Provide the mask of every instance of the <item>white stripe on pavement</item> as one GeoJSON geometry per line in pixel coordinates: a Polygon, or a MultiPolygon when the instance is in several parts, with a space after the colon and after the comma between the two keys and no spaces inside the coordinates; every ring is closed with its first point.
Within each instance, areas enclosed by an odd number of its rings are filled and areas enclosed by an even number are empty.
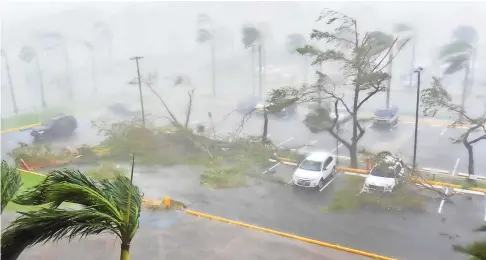
{"type": "Polygon", "coordinates": [[[291,137],[286,140],[276,145],[277,149],[278,148],[282,145],[294,139],[294,137],[291,137]]]}
{"type": "MultiPolygon", "coordinates": [[[[459,164],[460,158],[457,158],[455,165],[452,172],[452,176],[454,176],[457,170],[459,164]]],[[[438,211],[439,215],[441,213],[445,200],[446,199],[442,199],[439,206],[438,211]]],[[[448,186],[445,190],[445,194],[448,194],[449,190],[449,188],[448,186]]]]}
{"type": "Polygon", "coordinates": [[[277,163],[262,173],[263,174],[265,174],[281,164],[282,163],[278,162],[277,163]]]}

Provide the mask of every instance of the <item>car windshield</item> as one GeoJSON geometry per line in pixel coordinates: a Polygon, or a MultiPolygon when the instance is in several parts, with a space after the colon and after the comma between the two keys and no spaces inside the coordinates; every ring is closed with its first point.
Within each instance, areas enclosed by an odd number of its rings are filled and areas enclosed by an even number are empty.
{"type": "Polygon", "coordinates": [[[376,167],[371,171],[370,175],[380,177],[390,178],[394,178],[394,173],[393,169],[386,167],[376,167]]]}
{"type": "Polygon", "coordinates": [[[321,162],[316,161],[304,160],[300,166],[299,168],[304,170],[311,171],[320,171],[321,169],[321,162]]]}
{"type": "Polygon", "coordinates": [[[379,117],[392,117],[393,115],[393,111],[391,110],[384,109],[380,109],[375,112],[375,115],[379,117]]]}
{"type": "Polygon", "coordinates": [[[55,120],[52,119],[48,119],[46,120],[41,124],[44,126],[51,126],[55,120]]]}

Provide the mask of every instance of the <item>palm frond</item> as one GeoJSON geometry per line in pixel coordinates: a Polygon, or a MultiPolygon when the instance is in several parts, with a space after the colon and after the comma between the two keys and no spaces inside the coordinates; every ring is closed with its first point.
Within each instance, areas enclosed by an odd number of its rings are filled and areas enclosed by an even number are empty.
{"type": "Polygon", "coordinates": [[[400,23],[396,24],[394,24],[393,29],[393,30],[395,33],[399,33],[413,31],[413,28],[410,26],[406,24],[400,23]]]}
{"type": "Polygon", "coordinates": [[[469,43],[462,41],[455,41],[448,44],[444,45],[441,49],[439,53],[439,58],[442,59],[452,55],[456,55],[460,53],[471,53],[472,49],[473,49],[471,45],[469,43]]]}
{"type": "Polygon", "coordinates": [[[248,48],[252,46],[258,41],[259,41],[261,36],[259,30],[254,27],[250,25],[247,25],[242,28],[242,42],[245,48],[248,48]]]}
{"type": "Polygon", "coordinates": [[[204,29],[199,29],[197,32],[197,42],[202,43],[206,42],[212,39],[212,35],[208,30],[204,29]]]}
{"type": "Polygon", "coordinates": [[[463,41],[468,43],[472,45],[473,44],[477,41],[479,37],[477,32],[475,28],[471,26],[461,25],[454,29],[453,33],[453,38],[459,41],[463,41]]]}
{"type": "Polygon", "coordinates": [[[367,39],[370,43],[371,49],[368,54],[369,56],[373,56],[378,55],[384,52],[390,48],[391,48],[394,42],[393,36],[392,36],[380,31],[373,31],[369,33],[368,32],[367,39]]]}
{"type": "Polygon", "coordinates": [[[446,67],[443,73],[445,75],[451,75],[463,69],[465,64],[461,62],[451,62],[446,64],[446,67]]]}
{"type": "Polygon", "coordinates": [[[117,220],[92,208],[86,208],[78,210],[68,210],[52,208],[44,208],[37,211],[27,212],[20,212],[21,216],[12,222],[2,233],[2,259],[16,259],[25,248],[39,243],[52,241],[54,242],[64,238],[72,239],[76,237],[82,237],[99,234],[103,232],[109,232],[115,234],[122,239],[122,235],[117,228],[122,224],[117,220]]]}
{"type": "Polygon", "coordinates": [[[296,52],[302,55],[311,56],[316,56],[320,54],[321,53],[320,50],[315,47],[311,45],[305,45],[305,46],[298,48],[295,49],[296,52]]]}
{"type": "Polygon", "coordinates": [[[474,242],[466,246],[456,245],[452,246],[454,250],[461,253],[466,254],[473,257],[473,259],[484,260],[486,259],[486,241],[477,241],[479,242],[474,242]]]}
{"type": "Polygon", "coordinates": [[[1,195],[0,193],[1,199],[1,213],[9,202],[15,195],[19,189],[22,185],[21,177],[17,169],[8,165],[8,163],[4,160],[2,160],[1,165],[1,195]]]}
{"type": "Polygon", "coordinates": [[[298,48],[302,46],[306,45],[306,41],[305,37],[302,34],[294,33],[287,36],[287,44],[286,42],[288,52],[292,54],[293,53],[295,53],[298,48]]]}

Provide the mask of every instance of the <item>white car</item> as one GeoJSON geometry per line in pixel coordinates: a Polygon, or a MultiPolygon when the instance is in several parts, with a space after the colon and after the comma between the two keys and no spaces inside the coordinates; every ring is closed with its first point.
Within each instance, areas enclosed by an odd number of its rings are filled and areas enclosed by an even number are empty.
{"type": "Polygon", "coordinates": [[[320,189],[324,187],[326,179],[330,176],[334,175],[336,171],[336,159],[331,154],[324,152],[313,152],[304,159],[298,166],[292,177],[292,181],[294,185],[304,187],[314,188],[316,187],[320,189]]]}
{"type": "Polygon", "coordinates": [[[398,156],[390,155],[386,155],[381,159],[380,159],[376,165],[371,169],[369,174],[366,178],[361,192],[370,192],[374,191],[383,192],[392,192],[395,187],[402,181],[405,175],[405,166],[402,161],[398,156]]]}

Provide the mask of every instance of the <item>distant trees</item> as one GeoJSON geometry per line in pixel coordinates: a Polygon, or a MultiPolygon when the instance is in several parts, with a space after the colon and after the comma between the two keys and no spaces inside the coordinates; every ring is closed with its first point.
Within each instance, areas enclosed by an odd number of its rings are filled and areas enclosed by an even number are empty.
{"type": "MultiPolygon", "coordinates": [[[[258,57],[258,89],[259,97],[262,97],[262,52],[263,38],[262,34],[255,26],[251,25],[245,25],[242,29],[242,37],[241,41],[245,49],[251,48],[252,66],[252,82],[254,82],[255,74],[254,76],[255,53],[257,53],[258,57]]],[[[253,83],[253,95],[255,95],[255,86],[253,83]]]]}
{"type": "Polygon", "coordinates": [[[216,61],[215,54],[214,25],[212,19],[208,16],[204,14],[199,14],[197,21],[198,25],[197,36],[197,42],[202,44],[203,43],[208,43],[210,47],[211,59],[212,86],[213,96],[216,96],[216,61]]]}

